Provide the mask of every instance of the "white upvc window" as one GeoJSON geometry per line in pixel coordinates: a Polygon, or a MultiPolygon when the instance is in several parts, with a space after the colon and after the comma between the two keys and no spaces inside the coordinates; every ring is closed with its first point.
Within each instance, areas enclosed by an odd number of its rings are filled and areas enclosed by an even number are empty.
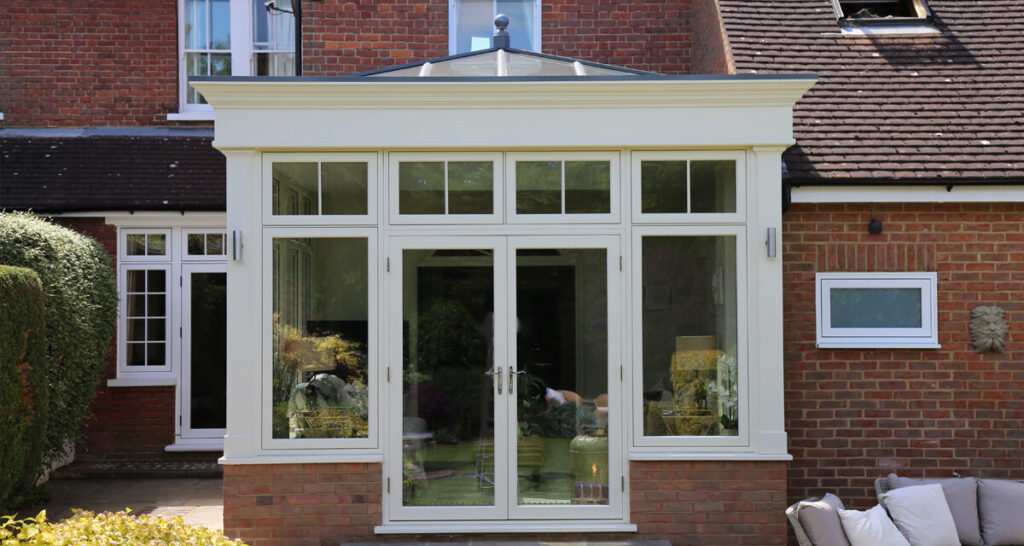
{"type": "Polygon", "coordinates": [[[506,14],[510,18],[509,31],[511,48],[541,52],[541,0],[449,0],[449,54],[456,54],[487,49],[491,48],[495,17],[499,14],[506,14]]]}
{"type": "Polygon", "coordinates": [[[937,277],[935,272],[834,272],[816,274],[817,346],[821,348],[939,348],[937,316],[937,277]]]}
{"type": "Polygon", "coordinates": [[[118,376],[166,375],[173,372],[171,334],[172,327],[173,267],[173,247],[170,229],[121,229],[119,244],[119,283],[120,301],[118,339],[118,376]]]}
{"type": "Polygon", "coordinates": [[[618,223],[620,219],[620,193],[619,152],[511,152],[506,154],[506,206],[509,223],[618,223]]]}
{"type": "Polygon", "coordinates": [[[502,204],[503,200],[502,154],[494,152],[445,152],[441,153],[390,153],[388,186],[391,208],[389,216],[391,224],[436,224],[501,223],[503,218],[502,204]]]}
{"type": "Polygon", "coordinates": [[[633,185],[631,189],[633,222],[671,223],[742,222],[746,220],[745,155],[743,151],[711,151],[703,152],[639,151],[632,154],[633,185]]]}
{"type": "Polygon", "coordinates": [[[377,212],[377,175],[380,159],[377,153],[319,153],[268,153],[263,155],[263,218],[266,225],[345,225],[376,224],[377,212]]]}
{"type": "MultiPolygon", "coordinates": [[[[179,0],[179,48],[180,52],[179,85],[179,113],[170,115],[170,119],[212,119],[212,110],[205,100],[188,82],[189,76],[287,76],[295,74],[294,17],[291,13],[267,8],[265,0],[179,0]]],[[[285,10],[290,8],[289,2],[280,2],[285,10]]]]}

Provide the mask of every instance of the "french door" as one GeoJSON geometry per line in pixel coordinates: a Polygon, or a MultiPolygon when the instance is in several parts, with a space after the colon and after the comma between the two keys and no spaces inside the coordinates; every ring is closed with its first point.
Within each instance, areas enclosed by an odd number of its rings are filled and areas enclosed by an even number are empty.
{"type": "Polygon", "coordinates": [[[225,401],[226,379],[226,264],[197,263],[182,265],[182,361],[180,396],[180,433],[182,438],[199,439],[223,438],[226,426],[226,408],[225,401]]]}
{"type": "Polygon", "coordinates": [[[454,236],[450,237],[392,237],[389,241],[389,430],[387,462],[389,519],[396,521],[606,519],[621,518],[622,439],[618,359],[621,279],[618,236],[454,236]]]}

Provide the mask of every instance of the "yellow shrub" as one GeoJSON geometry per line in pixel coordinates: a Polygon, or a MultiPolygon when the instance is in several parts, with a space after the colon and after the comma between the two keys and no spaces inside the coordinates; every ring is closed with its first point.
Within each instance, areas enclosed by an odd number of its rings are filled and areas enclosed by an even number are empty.
{"type": "Polygon", "coordinates": [[[35,517],[17,520],[12,516],[0,516],[0,546],[30,545],[51,546],[70,546],[87,545],[91,546],[136,545],[184,546],[188,545],[217,546],[246,546],[242,542],[231,540],[219,532],[185,524],[181,517],[163,518],[152,516],[132,516],[129,509],[122,512],[105,512],[98,514],[89,511],[75,510],[72,517],[57,523],[47,522],[45,510],[35,517]]]}

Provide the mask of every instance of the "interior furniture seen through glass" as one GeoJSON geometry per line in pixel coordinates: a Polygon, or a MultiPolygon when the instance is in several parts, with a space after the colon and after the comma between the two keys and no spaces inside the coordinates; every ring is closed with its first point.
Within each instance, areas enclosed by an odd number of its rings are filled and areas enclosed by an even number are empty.
{"type": "Polygon", "coordinates": [[[403,505],[408,506],[491,506],[495,505],[494,422],[494,381],[501,379],[494,369],[494,258],[492,249],[405,249],[403,253],[403,330],[402,469],[403,505]]]}
{"type": "Polygon", "coordinates": [[[646,213],[719,213],[736,212],[736,160],[643,160],[641,164],[641,212],[646,213]]]}
{"type": "Polygon", "coordinates": [[[519,505],[609,504],[608,425],[609,421],[608,388],[607,254],[605,249],[549,249],[517,249],[516,254],[517,376],[515,383],[517,425],[517,501],[519,505]]]}
{"type": "Polygon", "coordinates": [[[190,429],[226,429],[226,400],[224,395],[226,388],[226,272],[192,272],[190,279],[190,302],[189,313],[190,343],[189,354],[191,399],[190,403],[190,429]]]}
{"type": "Polygon", "coordinates": [[[312,238],[282,237],[273,239],[273,285],[272,346],[273,438],[365,438],[368,434],[368,386],[367,382],[368,314],[368,240],[364,238],[312,238]]]}
{"type": "Polygon", "coordinates": [[[642,332],[644,436],[737,436],[739,427],[738,398],[737,293],[736,237],[726,235],[703,236],[642,236],[642,332]]]}

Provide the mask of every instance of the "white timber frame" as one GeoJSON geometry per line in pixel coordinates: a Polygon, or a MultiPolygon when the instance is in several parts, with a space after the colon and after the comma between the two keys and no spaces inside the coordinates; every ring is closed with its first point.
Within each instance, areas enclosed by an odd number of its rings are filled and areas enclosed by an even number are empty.
{"type": "Polygon", "coordinates": [[[816,335],[818,348],[940,348],[938,339],[937,278],[936,272],[828,272],[816,274],[816,335]],[[833,324],[832,302],[831,291],[843,289],[872,289],[876,290],[899,289],[917,291],[919,295],[918,304],[920,325],[916,327],[889,327],[881,326],[843,327],[833,324]]]}
{"type": "MultiPolygon", "coordinates": [[[[386,322],[394,304],[387,261],[392,236],[446,237],[456,234],[497,237],[552,236],[553,248],[561,236],[617,236],[620,242],[621,285],[616,296],[624,310],[617,335],[621,339],[618,393],[622,410],[614,418],[622,432],[617,451],[608,454],[623,465],[621,501],[608,519],[415,521],[396,519],[385,471],[380,488],[384,492],[383,521],[377,533],[630,531],[628,460],[789,460],[783,414],[782,299],[782,256],[768,254],[766,242],[782,225],[782,153],[792,142],[792,107],[814,82],[814,77],[723,77],[704,78],[539,80],[389,81],[358,79],[271,81],[212,79],[194,82],[217,112],[215,147],[227,156],[227,231],[240,233],[246,243],[240,259],[228,260],[228,426],[223,464],[258,464],[312,462],[383,462],[386,469],[402,451],[389,448],[386,429],[379,432],[374,443],[330,448],[303,443],[303,447],[270,450],[265,442],[267,341],[253,342],[265,329],[268,248],[266,237],[280,228],[264,224],[263,185],[266,153],[377,153],[383,168],[372,191],[377,191],[377,271],[381,272],[377,321],[380,355],[376,377],[385,378],[388,367],[402,366],[383,357],[398,343],[386,322]],[[639,271],[634,255],[636,236],[662,232],[676,234],[721,234],[736,235],[745,360],[740,372],[744,387],[740,435],[704,443],[682,440],[638,442],[633,415],[642,409],[635,392],[635,317],[629,313],[639,271]],[[503,154],[506,171],[512,154],[548,154],[570,158],[581,152],[609,155],[617,160],[611,200],[619,216],[592,223],[514,222],[434,225],[390,223],[397,206],[389,192],[393,174],[388,173],[392,155],[427,153],[437,157],[483,152],[503,154]],[[707,153],[737,160],[737,212],[716,220],[645,222],[633,216],[634,161],[649,154],[688,157],[707,153]]],[[[370,427],[393,426],[399,405],[385,380],[376,381],[380,413],[370,427]]],[[[508,175],[499,182],[496,171],[495,191],[509,191],[508,175]]]]}

